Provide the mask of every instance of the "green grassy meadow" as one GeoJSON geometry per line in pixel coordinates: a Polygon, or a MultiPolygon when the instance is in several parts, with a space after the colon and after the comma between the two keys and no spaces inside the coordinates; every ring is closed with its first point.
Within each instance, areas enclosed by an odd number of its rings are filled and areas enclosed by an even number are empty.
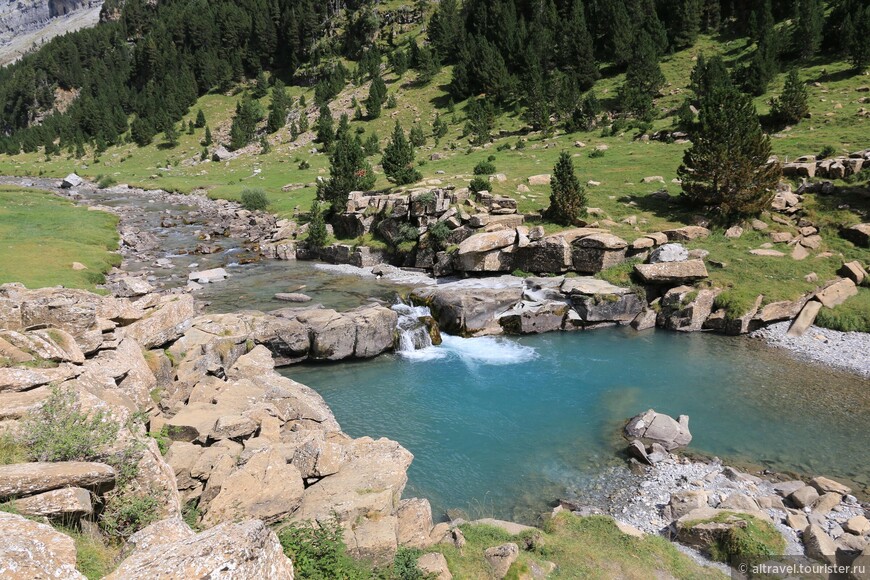
{"type": "Polygon", "coordinates": [[[101,211],[89,211],[49,192],[11,187],[0,187],[0,283],[20,282],[31,288],[60,285],[72,288],[91,289],[103,282],[103,274],[112,267],[120,264],[120,257],[115,251],[118,246],[117,217],[101,211]],[[86,270],[73,270],[73,261],[87,266],[86,270]]]}

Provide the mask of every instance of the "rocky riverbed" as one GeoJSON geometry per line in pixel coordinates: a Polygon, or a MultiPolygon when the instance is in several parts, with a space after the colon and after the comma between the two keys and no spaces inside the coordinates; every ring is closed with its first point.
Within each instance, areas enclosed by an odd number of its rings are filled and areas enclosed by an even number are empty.
{"type": "Polygon", "coordinates": [[[852,372],[870,378],[870,334],[857,332],[843,332],[811,326],[803,336],[788,336],[789,322],[783,322],[771,325],[753,332],[750,337],[764,340],[770,345],[788,350],[799,358],[834,368],[852,372]]]}

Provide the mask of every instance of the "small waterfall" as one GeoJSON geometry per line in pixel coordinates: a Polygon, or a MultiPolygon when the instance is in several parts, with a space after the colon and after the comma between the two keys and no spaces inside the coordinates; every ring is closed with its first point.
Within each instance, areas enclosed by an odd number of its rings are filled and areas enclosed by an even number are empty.
{"type": "Polygon", "coordinates": [[[430,310],[425,306],[414,307],[403,303],[397,303],[391,307],[398,315],[397,331],[399,340],[397,349],[398,353],[411,353],[429,348],[434,346],[430,329],[433,323],[430,310]]]}

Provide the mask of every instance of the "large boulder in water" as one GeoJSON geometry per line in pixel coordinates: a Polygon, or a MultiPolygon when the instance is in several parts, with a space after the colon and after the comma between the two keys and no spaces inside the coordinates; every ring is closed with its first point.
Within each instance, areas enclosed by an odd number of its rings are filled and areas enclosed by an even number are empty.
{"type": "Polygon", "coordinates": [[[688,427],[689,417],[681,414],[678,421],[667,415],[655,412],[653,408],[634,417],[628,421],[624,429],[624,435],[629,440],[640,440],[649,445],[656,443],[660,444],[668,451],[687,446],[691,441],[692,437],[688,427]]]}
{"type": "Polygon", "coordinates": [[[412,302],[429,306],[442,332],[463,336],[502,334],[502,328],[499,322],[499,317],[511,309],[521,300],[523,289],[519,286],[495,288],[455,285],[450,283],[442,285],[417,289],[410,294],[412,302]]]}

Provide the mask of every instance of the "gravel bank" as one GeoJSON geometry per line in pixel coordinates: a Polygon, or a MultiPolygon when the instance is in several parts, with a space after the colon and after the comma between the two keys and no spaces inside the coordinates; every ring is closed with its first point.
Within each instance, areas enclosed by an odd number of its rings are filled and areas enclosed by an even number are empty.
{"type": "Polygon", "coordinates": [[[842,332],[811,326],[802,337],[790,337],[786,335],[790,322],[781,322],[753,332],[750,337],[764,339],[769,345],[788,350],[798,358],[859,374],[865,377],[870,377],[870,333],[842,332]]]}

